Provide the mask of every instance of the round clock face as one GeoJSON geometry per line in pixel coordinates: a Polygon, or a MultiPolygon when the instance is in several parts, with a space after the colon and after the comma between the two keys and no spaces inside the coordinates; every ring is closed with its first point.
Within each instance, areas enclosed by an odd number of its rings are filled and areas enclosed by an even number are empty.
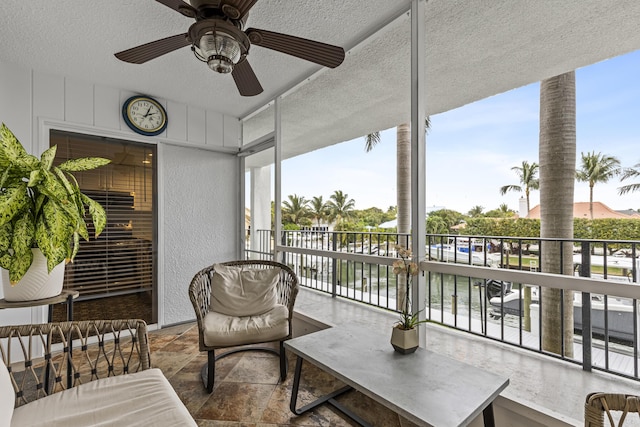
{"type": "Polygon", "coordinates": [[[148,97],[135,96],[128,99],[123,106],[123,117],[128,126],[133,130],[138,133],[149,136],[157,135],[165,130],[167,123],[166,113],[163,107],[156,101],[148,97]]]}

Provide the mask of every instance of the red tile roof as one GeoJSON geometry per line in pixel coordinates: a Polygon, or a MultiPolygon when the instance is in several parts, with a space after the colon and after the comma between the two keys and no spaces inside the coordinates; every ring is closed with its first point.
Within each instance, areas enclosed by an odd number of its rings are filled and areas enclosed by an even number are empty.
{"type": "MultiPolygon", "coordinates": [[[[636,215],[629,215],[615,211],[604,204],[600,202],[593,202],[593,219],[618,218],[625,219],[640,218],[636,215]]],[[[582,218],[591,219],[589,202],[576,202],[574,205],[574,213],[573,211],[574,218],[582,218]]],[[[540,219],[540,205],[537,205],[529,211],[527,218],[540,219]]]]}

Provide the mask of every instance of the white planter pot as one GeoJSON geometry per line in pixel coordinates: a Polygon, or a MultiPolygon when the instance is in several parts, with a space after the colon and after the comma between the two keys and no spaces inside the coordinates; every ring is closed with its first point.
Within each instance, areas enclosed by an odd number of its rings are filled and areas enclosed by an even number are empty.
{"type": "Polygon", "coordinates": [[[53,297],[59,295],[62,291],[63,284],[65,263],[64,261],[57,265],[49,274],[47,270],[47,262],[46,258],[39,249],[32,249],[34,258],[32,265],[20,281],[16,285],[11,286],[9,278],[9,272],[2,268],[2,282],[4,295],[4,299],[9,302],[30,301],[53,297]]]}
{"type": "Polygon", "coordinates": [[[403,354],[407,354],[415,352],[419,345],[419,341],[418,328],[414,328],[409,330],[405,330],[395,327],[392,330],[391,343],[395,351],[399,352],[403,354]]]}

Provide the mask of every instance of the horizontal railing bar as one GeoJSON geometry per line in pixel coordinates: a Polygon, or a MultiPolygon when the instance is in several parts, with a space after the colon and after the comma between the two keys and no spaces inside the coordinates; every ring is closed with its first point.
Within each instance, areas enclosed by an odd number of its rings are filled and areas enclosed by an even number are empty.
{"type": "Polygon", "coordinates": [[[604,294],[633,299],[640,299],[640,287],[632,283],[621,283],[597,279],[539,272],[530,272],[519,270],[502,269],[432,261],[423,261],[419,264],[425,271],[486,279],[490,279],[527,284],[552,288],[599,294],[604,294]]]}
{"type": "Polygon", "coordinates": [[[339,252],[327,250],[310,249],[297,247],[276,245],[276,252],[296,253],[306,255],[314,255],[324,257],[371,264],[392,265],[397,258],[388,257],[373,255],[369,255],[346,252],[339,252]]]}

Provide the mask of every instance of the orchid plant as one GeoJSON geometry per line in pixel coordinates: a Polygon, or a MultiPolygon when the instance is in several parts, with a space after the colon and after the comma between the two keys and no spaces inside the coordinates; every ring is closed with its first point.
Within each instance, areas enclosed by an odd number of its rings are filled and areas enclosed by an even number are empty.
{"type": "Polygon", "coordinates": [[[415,328],[418,324],[427,322],[427,320],[418,320],[419,312],[413,313],[411,309],[410,294],[412,279],[420,273],[418,264],[413,259],[413,255],[411,249],[403,247],[402,245],[396,245],[395,248],[400,259],[396,260],[392,265],[393,273],[400,277],[405,276],[405,292],[403,308],[400,314],[400,319],[396,323],[396,327],[405,330],[409,330],[415,328]]]}

